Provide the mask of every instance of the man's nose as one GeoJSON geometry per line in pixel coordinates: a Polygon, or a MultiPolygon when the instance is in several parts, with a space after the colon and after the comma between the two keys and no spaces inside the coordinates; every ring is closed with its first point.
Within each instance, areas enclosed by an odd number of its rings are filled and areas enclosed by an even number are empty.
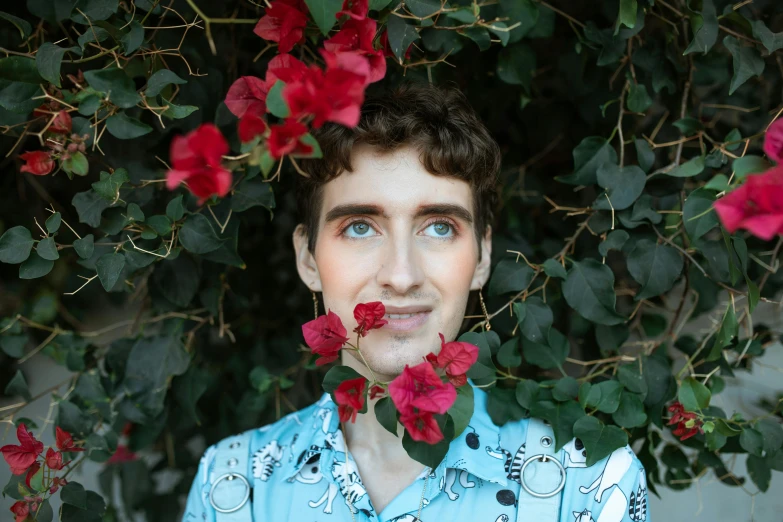
{"type": "Polygon", "coordinates": [[[416,250],[412,237],[398,237],[400,238],[388,242],[384,250],[376,280],[383,288],[392,290],[396,293],[402,295],[421,286],[424,281],[424,272],[421,262],[421,253],[416,250]]]}

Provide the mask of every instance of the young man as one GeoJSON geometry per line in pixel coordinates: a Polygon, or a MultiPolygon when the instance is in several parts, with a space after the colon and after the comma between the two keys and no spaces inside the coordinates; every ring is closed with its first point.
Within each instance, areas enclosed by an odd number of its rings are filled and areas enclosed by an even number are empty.
{"type": "MultiPolygon", "coordinates": [[[[417,365],[428,353],[440,350],[439,332],[449,341],[456,339],[463,321],[470,291],[479,289],[489,280],[492,208],[495,200],[495,177],[500,165],[500,150],[459,90],[408,84],[387,96],[366,100],[358,128],[326,125],[316,134],[325,158],[302,162],[310,177],[302,179],[297,194],[302,221],[293,236],[298,274],[312,292],[321,292],[325,310],[339,314],[349,332],[355,325],[352,311],[357,303],[379,301],[385,305],[388,324],[362,338],[361,350],[372,372],[382,381],[390,381],[408,365],[417,365]]],[[[474,386],[475,410],[467,429],[450,444],[447,455],[436,469],[430,469],[409,457],[402,445],[402,425],[397,438],[381,426],[371,411],[341,428],[335,406],[327,393],[315,404],[241,438],[229,438],[205,451],[188,498],[184,521],[424,521],[637,522],[647,521],[647,492],[643,466],[627,445],[588,469],[581,440],[573,439],[549,462],[537,462],[523,470],[526,447],[549,447],[551,438],[537,436],[531,446],[530,419],[495,427],[486,410],[486,393],[474,386]],[[529,508],[523,482],[535,492],[548,493],[562,485],[562,501],[550,512],[529,508]],[[234,470],[229,451],[251,456],[247,468],[238,470],[249,482],[227,484],[234,470]],[[554,479],[542,471],[546,465],[555,469],[554,479]]],[[[370,379],[369,370],[353,352],[342,351],[342,362],[370,379]]]]}

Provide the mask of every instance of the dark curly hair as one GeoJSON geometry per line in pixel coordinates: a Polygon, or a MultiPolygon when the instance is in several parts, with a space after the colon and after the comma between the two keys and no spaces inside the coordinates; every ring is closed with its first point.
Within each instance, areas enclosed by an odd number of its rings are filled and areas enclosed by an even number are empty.
{"type": "Polygon", "coordinates": [[[314,254],[322,201],[322,186],[345,171],[353,172],[350,160],[353,146],[360,143],[371,145],[383,152],[390,152],[404,145],[414,146],[418,151],[421,163],[431,174],[457,178],[469,182],[473,191],[473,208],[476,238],[479,244],[487,225],[491,225],[497,196],[497,176],[501,161],[500,149],[461,91],[455,88],[421,83],[405,83],[389,91],[367,97],[362,107],[360,121],[354,129],[330,122],[312,131],[323,152],[323,158],[300,160],[300,167],[310,177],[298,176],[296,194],[299,217],[308,238],[308,249],[314,254]]]}

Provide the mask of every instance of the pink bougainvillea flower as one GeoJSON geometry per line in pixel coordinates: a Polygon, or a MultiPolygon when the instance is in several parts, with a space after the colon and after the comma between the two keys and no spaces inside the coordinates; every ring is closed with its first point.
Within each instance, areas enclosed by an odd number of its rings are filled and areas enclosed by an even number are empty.
{"type": "Polygon", "coordinates": [[[381,386],[377,385],[374,385],[370,388],[369,393],[370,399],[373,400],[384,395],[386,390],[381,386]]]}
{"type": "Polygon", "coordinates": [[[764,144],[764,151],[768,157],[777,163],[781,163],[783,160],[783,119],[778,119],[770,126],[766,132],[764,144]]]}
{"type": "Polygon", "coordinates": [[[51,469],[57,470],[61,470],[67,463],[63,463],[62,452],[57,451],[50,447],[47,451],[45,458],[46,465],[51,469]]]}
{"type": "Polygon", "coordinates": [[[714,203],[715,209],[723,225],[729,233],[733,233],[740,228],[746,229],[759,238],[769,241],[777,235],[783,234],[783,165],[779,165],[763,173],[749,175],[741,186],[722,197],[714,203]]]}
{"type": "Polygon", "coordinates": [[[58,477],[54,477],[52,481],[52,485],[49,490],[49,493],[52,494],[56,493],[60,486],[64,486],[67,485],[67,480],[63,478],[58,477]]]}
{"type": "Polygon", "coordinates": [[[401,374],[391,381],[388,388],[392,400],[399,411],[404,414],[411,413],[415,408],[421,411],[441,414],[446,412],[456,400],[456,388],[450,383],[444,383],[435,371],[430,363],[425,361],[413,367],[406,366],[401,374]]]}
{"type": "Polygon", "coordinates": [[[671,432],[683,441],[699,433],[704,433],[702,426],[703,422],[699,419],[697,414],[693,412],[686,412],[684,406],[678,400],[668,407],[668,411],[674,413],[666,425],[672,425],[677,424],[676,428],[671,432]],[[686,424],[689,421],[693,421],[693,426],[688,428],[686,424]]]}
{"type": "Polygon", "coordinates": [[[129,462],[137,460],[137,455],[129,450],[127,446],[123,445],[118,445],[116,450],[112,456],[105,462],[108,464],[116,464],[124,462],[129,462]]]}
{"type": "Polygon", "coordinates": [[[245,114],[249,112],[256,115],[263,115],[266,111],[266,99],[270,86],[263,80],[259,78],[251,76],[242,76],[233,83],[229,89],[225,99],[225,103],[228,109],[238,118],[242,118],[245,114]]]}
{"type": "Polygon", "coordinates": [[[353,331],[360,334],[363,337],[367,335],[370,330],[380,328],[389,322],[383,319],[385,312],[385,307],[381,301],[362,303],[357,304],[354,310],[354,316],[357,322],[357,326],[353,331]]]}
{"type": "Polygon", "coordinates": [[[232,180],[231,172],[223,167],[221,163],[223,155],[229,151],[229,146],[219,129],[215,125],[207,123],[202,125],[185,136],[176,136],[172,141],[170,151],[172,169],[167,172],[167,187],[171,190],[175,189],[182,181],[186,181],[190,191],[199,198],[198,203],[200,205],[215,193],[222,198],[228,193],[232,180]]]}
{"type": "Polygon", "coordinates": [[[64,110],[60,110],[55,117],[51,125],[49,126],[48,131],[50,132],[62,134],[70,134],[72,130],[72,119],[69,113],[64,110]]]}
{"type": "Polygon", "coordinates": [[[400,421],[407,430],[413,440],[418,441],[422,441],[430,444],[434,444],[442,440],[444,437],[432,413],[426,412],[417,412],[403,413],[400,417],[400,421]]]}
{"type": "Polygon", "coordinates": [[[262,135],[266,132],[267,128],[266,122],[260,117],[254,114],[246,113],[240,120],[238,126],[238,134],[241,141],[246,143],[252,141],[257,136],[262,135]]]}
{"type": "Polygon", "coordinates": [[[56,434],[56,445],[59,450],[65,452],[82,452],[86,450],[84,448],[80,448],[75,446],[71,434],[57,426],[55,436],[56,434]]]}
{"type": "Polygon", "coordinates": [[[27,502],[21,500],[16,502],[11,506],[10,510],[15,516],[15,522],[24,522],[27,518],[30,513],[29,506],[27,502]]]}
{"type": "Polygon", "coordinates": [[[0,448],[0,452],[8,463],[14,475],[20,475],[26,472],[34,463],[42,452],[44,447],[43,443],[35,439],[33,433],[29,432],[24,423],[20,423],[17,429],[17,438],[21,444],[17,445],[6,445],[0,448]]]}
{"type": "Polygon", "coordinates": [[[313,116],[312,126],[317,129],[329,120],[353,128],[358,124],[367,79],[370,72],[368,59],[356,53],[331,53],[323,49],[319,49],[327,64],[326,72],[315,66],[311,66],[306,74],[301,80],[287,84],[283,92],[283,96],[291,111],[291,118],[298,119],[309,114],[313,116]]]}
{"type": "Polygon", "coordinates": [[[301,141],[301,139],[308,131],[307,126],[292,119],[287,119],[283,124],[273,125],[270,128],[270,135],[267,143],[271,157],[277,159],[287,154],[301,154],[305,155],[310,153],[314,150],[312,146],[301,141]]]}
{"type": "Polygon", "coordinates": [[[431,353],[427,356],[427,360],[437,368],[443,368],[451,383],[457,386],[463,386],[467,381],[466,372],[477,360],[479,351],[477,346],[470,343],[457,341],[445,342],[445,338],[442,333],[438,333],[441,339],[441,351],[436,355],[431,353]]]}
{"type": "Polygon", "coordinates": [[[36,460],[30,467],[27,471],[25,478],[25,482],[28,488],[32,488],[31,481],[34,475],[39,471],[41,467],[41,463],[36,460]]]}
{"type": "Polygon", "coordinates": [[[302,331],[307,345],[313,353],[322,356],[316,361],[316,365],[320,366],[332,362],[338,358],[339,353],[343,346],[349,339],[346,337],[347,331],[338,315],[328,310],[328,313],[306,323],[302,327],[302,331]]]}
{"type": "Polygon", "coordinates": [[[369,8],[369,0],[343,0],[342,10],[335,14],[337,19],[340,19],[344,14],[356,20],[364,20],[368,14],[369,8]]]}
{"type": "Polygon", "coordinates": [[[43,151],[31,151],[20,154],[20,158],[27,163],[20,167],[20,172],[28,172],[34,175],[44,175],[48,174],[53,170],[55,163],[50,154],[50,153],[43,151]]]}
{"type": "Polygon", "coordinates": [[[270,60],[267,68],[266,77],[266,81],[270,88],[271,88],[276,80],[279,79],[286,83],[300,80],[307,72],[308,68],[306,64],[289,54],[279,54],[270,60]]]}
{"type": "Polygon", "coordinates": [[[324,42],[324,48],[331,53],[339,54],[348,52],[357,54],[366,58],[369,64],[369,73],[366,79],[367,83],[379,81],[386,75],[386,60],[382,49],[374,50],[373,45],[373,40],[375,36],[377,25],[375,20],[367,18],[359,20],[350,19],[346,22],[337,34],[324,42]]]}
{"type": "Polygon", "coordinates": [[[365,396],[368,382],[366,378],[360,377],[353,379],[345,380],[335,389],[334,394],[338,409],[339,418],[341,422],[355,422],[356,417],[358,412],[363,409],[365,402],[365,396]]]}
{"type": "Polygon", "coordinates": [[[277,42],[280,53],[289,53],[296,44],[303,44],[305,40],[304,30],[306,26],[308,9],[303,0],[273,0],[270,7],[266,10],[265,15],[261,17],[254,29],[254,33],[265,40],[277,42]]]}

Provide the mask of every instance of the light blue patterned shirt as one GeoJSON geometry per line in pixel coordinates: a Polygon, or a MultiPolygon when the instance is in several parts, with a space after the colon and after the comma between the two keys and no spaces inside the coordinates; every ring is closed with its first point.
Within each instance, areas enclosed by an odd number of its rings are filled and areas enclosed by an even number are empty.
{"type": "MultiPolygon", "coordinates": [[[[494,425],[486,410],[487,393],[474,386],[475,408],[468,428],[450,444],[447,454],[439,466],[430,472],[428,467],[378,514],[363,485],[353,458],[346,451],[335,404],[327,393],[312,406],[286,416],[275,423],[252,431],[247,476],[253,489],[252,506],[253,522],[305,521],[310,522],[352,521],[350,510],[353,505],[356,522],[416,522],[426,475],[430,473],[424,496],[421,520],[428,522],[445,521],[512,522],[517,521],[517,502],[521,486],[519,472],[524,459],[528,419],[508,423],[501,427],[494,425]]],[[[585,452],[580,440],[574,438],[556,454],[566,471],[559,521],[525,521],[530,522],[650,522],[647,500],[647,487],[644,467],[628,445],[589,467],[585,465],[585,452]]],[[[203,455],[187,500],[183,522],[215,522],[216,513],[208,500],[214,477],[216,446],[210,446],[203,455]]],[[[523,505],[520,520],[526,520],[523,505]]]]}

